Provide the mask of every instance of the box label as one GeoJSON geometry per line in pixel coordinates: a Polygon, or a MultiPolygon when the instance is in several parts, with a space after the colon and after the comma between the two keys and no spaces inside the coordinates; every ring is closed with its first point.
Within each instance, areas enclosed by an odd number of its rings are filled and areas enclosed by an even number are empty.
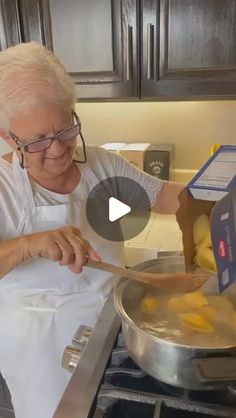
{"type": "Polygon", "coordinates": [[[221,145],[218,149],[206,162],[192,179],[187,186],[192,196],[196,199],[214,201],[218,201],[224,197],[236,185],[236,146],[232,145],[221,145]]]}
{"type": "Polygon", "coordinates": [[[236,280],[236,188],[235,188],[216,204],[212,211],[211,218],[211,235],[212,243],[217,269],[218,281],[220,293],[228,287],[236,280]]]}
{"type": "Polygon", "coordinates": [[[195,186],[202,186],[212,188],[227,188],[228,184],[232,181],[236,173],[236,153],[228,153],[222,152],[217,155],[215,159],[195,182],[195,186]]]}

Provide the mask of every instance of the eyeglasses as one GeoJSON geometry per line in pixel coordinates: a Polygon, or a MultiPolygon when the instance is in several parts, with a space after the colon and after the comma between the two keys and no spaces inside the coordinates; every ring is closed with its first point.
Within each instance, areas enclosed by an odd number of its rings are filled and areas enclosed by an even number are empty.
{"type": "Polygon", "coordinates": [[[58,140],[64,142],[74,139],[79,134],[82,142],[83,153],[84,157],[83,160],[73,160],[80,163],[85,163],[87,160],[85,146],[85,142],[81,130],[81,123],[77,114],[73,111],[72,113],[74,118],[75,118],[76,124],[66,129],[59,131],[53,135],[53,137],[44,138],[36,139],[30,142],[26,143],[27,139],[20,138],[11,131],[9,131],[9,135],[15,142],[17,146],[17,150],[21,151],[21,157],[22,161],[20,163],[21,167],[24,168],[24,157],[23,152],[34,153],[40,152],[48,149],[52,145],[53,141],[58,140]]]}

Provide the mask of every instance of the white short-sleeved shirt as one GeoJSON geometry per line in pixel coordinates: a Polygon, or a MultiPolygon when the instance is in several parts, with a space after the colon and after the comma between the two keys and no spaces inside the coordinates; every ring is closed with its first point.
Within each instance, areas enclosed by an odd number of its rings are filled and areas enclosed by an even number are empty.
{"type": "MultiPolygon", "coordinates": [[[[115,176],[123,176],[134,180],[146,190],[152,206],[154,204],[162,185],[162,181],[145,173],[131,165],[123,158],[115,154],[98,147],[92,146],[86,148],[87,154],[87,164],[78,164],[82,173],[85,165],[89,165],[99,182],[107,178],[115,176]]],[[[20,200],[17,193],[17,185],[14,178],[12,164],[8,162],[4,159],[0,157],[0,239],[2,240],[15,237],[14,231],[16,231],[17,227],[23,215],[20,200]]],[[[69,194],[59,194],[46,189],[32,181],[31,183],[36,206],[57,205],[59,204],[72,203],[80,199],[80,189],[79,185],[69,194]]],[[[133,189],[134,196],[136,191],[133,189]]],[[[95,186],[92,184],[91,189],[95,186]]]]}

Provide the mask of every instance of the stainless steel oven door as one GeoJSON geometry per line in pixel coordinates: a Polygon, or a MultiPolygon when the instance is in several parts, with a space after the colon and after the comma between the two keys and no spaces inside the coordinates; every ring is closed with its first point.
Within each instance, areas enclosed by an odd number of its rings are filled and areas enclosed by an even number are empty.
{"type": "Polygon", "coordinates": [[[97,321],[93,330],[85,326],[79,327],[74,337],[71,345],[66,347],[62,361],[62,366],[71,371],[72,375],[61,400],[52,418],[87,418],[91,409],[107,363],[113,347],[121,324],[120,319],[115,309],[111,297],[106,303],[97,321]]]}

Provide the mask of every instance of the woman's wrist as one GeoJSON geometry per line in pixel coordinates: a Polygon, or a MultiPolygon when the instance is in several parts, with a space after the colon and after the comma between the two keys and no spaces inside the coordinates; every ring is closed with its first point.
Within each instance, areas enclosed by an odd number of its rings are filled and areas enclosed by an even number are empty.
{"type": "Polygon", "coordinates": [[[26,261],[32,257],[30,250],[30,235],[24,235],[18,238],[19,242],[19,244],[21,251],[22,262],[26,261]]]}

